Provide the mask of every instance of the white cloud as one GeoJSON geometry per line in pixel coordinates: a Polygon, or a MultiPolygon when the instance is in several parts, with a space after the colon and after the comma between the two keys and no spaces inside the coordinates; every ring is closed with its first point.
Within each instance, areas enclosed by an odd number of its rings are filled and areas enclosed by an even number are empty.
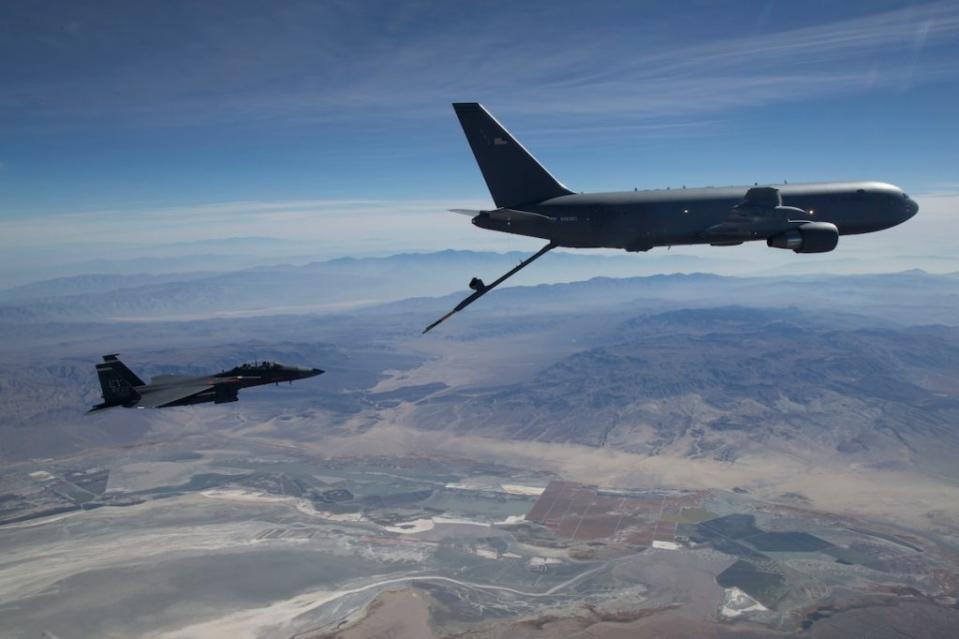
{"type": "MultiPolygon", "coordinates": [[[[489,201],[383,200],[317,200],[313,201],[239,202],[153,209],[96,211],[0,221],[0,253],[12,255],[35,248],[44,249],[52,246],[93,247],[99,252],[104,245],[158,244],[238,237],[267,237],[298,241],[300,251],[305,247],[316,257],[395,253],[403,251],[457,249],[534,251],[543,241],[481,230],[471,226],[469,218],[446,211],[450,208],[489,208],[489,201]]],[[[878,233],[842,238],[839,251],[822,256],[803,256],[803,261],[837,264],[837,270],[900,270],[913,267],[942,271],[959,271],[959,194],[954,192],[915,196],[921,207],[919,215],[901,226],[878,233]]],[[[790,252],[768,250],[761,242],[727,249],[711,247],[676,247],[673,252],[754,265],[758,271],[796,262],[790,252]]],[[[104,256],[89,254],[86,259],[104,256]]]]}

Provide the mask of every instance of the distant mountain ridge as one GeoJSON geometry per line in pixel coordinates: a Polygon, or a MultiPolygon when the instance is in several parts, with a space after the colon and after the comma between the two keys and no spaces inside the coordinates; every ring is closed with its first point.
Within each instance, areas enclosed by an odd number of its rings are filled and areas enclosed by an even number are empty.
{"type": "MultiPolygon", "coordinates": [[[[191,319],[241,313],[271,314],[336,312],[421,297],[431,297],[466,291],[466,283],[473,275],[489,280],[516,265],[526,254],[446,250],[432,253],[404,253],[384,257],[340,258],[301,265],[268,265],[227,272],[202,271],[156,275],[81,275],[44,281],[0,291],[0,322],[65,321],[99,321],[115,319],[191,319]]],[[[557,252],[545,256],[535,267],[523,272],[483,304],[502,298],[506,291],[516,287],[618,278],[627,278],[614,288],[642,290],[659,282],[685,282],[687,286],[692,280],[656,280],[657,273],[696,273],[702,259],[692,256],[663,254],[654,256],[603,255],[557,252]]],[[[908,297],[908,286],[940,287],[948,297],[947,284],[954,286],[955,277],[931,275],[918,270],[878,276],[783,275],[761,279],[755,289],[790,289],[815,301],[825,291],[834,292],[844,281],[861,293],[872,278],[881,277],[882,288],[899,281],[908,297]]],[[[719,288],[703,288],[702,296],[715,304],[724,287],[740,290],[738,282],[747,282],[751,279],[715,276],[719,288]]],[[[660,294],[668,296],[676,294],[664,289],[660,294]]]]}
{"type": "Polygon", "coordinates": [[[471,388],[445,393],[419,402],[408,420],[417,427],[498,438],[583,444],[646,454],[727,460],[772,449],[788,454],[815,454],[916,466],[924,464],[948,473],[959,448],[959,385],[959,327],[923,326],[904,328],[837,328],[828,313],[809,313],[798,308],[764,309],[739,307],[676,310],[629,319],[610,332],[618,337],[612,344],[578,351],[541,371],[528,381],[503,387],[471,388]]]}
{"type": "MultiPolygon", "coordinates": [[[[431,335],[421,336],[422,327],[461,299],[463,290],[440,297],[424,296],[326,315],[294,314],[163,322],[39,321],[35,315],[16,323],[16,313],[30,314],[30,305],[5,305],[0,380],[0,453],[16,457],[127,437],[124,420],[162,424],[179,414],[120,411],[101,423],[81,416],[99,395],[93,365],[103,353],[118,352],[143,376],[165,373],[199,374],[249,358],[272,358],[322,367],[330,372],[317,383],[286,388],[250,393],[248,401],[207,414],[256,414],[292,439],[364,428],[385,418],[416,429],[505,440],[573,443],[653,455],[729,461],[771,452],[789,458],[813,455],[838,463],[921,468],[959,479],[953,468],[959,445],[955,425],[959,420],[959,296],[956,277],[912,271],[886,275],[741,278],[698,273],[625,278],[601,277],[570,283],[503,288],[431,335]],[[277,414],[311,416],[289,421],[272,419],[277,414]]],[[[395,260],[326,263],[300,269],[302,276],[282,295],[311,293],[319,272],[390,288],[399,295],[404,276],[443,262],[433,257],[406,256],[395,260]],[[418,268],[400,267],[407,259],[418,268]]],[[[49,304],[89,304],[100,312],[106,298],[128,313],[132,302],[178,304],[201,297],[210,277],[187,284],[173,283],[53,299],[49,304]],[[168,299],[154,292],[168,287],[179,294],[168,299]]],[[[284,267],[243,274],[232,290],[269,294],[292,268],[284,267]]],[[[458,282],[472,256],[454,255],[466,261],[448,269],[447,277],[458,282]]]]}
{"type": "MultiPolygon", "coordinates": [[[[379,258],[340,258],[298,266],[284,265],[261,266],[223,273],[203,272],[142,276],[100,274],[55,279],[0,291],[0,321],[103,319],[121,317],[144,318],[280,308],[288,312],[319,311],[328,306],[376,304],[418,296],[433,296],[464,289],[471,276],[493,277],[517,264],[525,255],[448,250],[435,253],[408,253],[379,258]]],[[[534,271],[517,278],[515,284],[580,280],[596,275],[631,276],[668,263],[671,270],[692,270],[699,258],[687,256],[661,256],[656,262],[638,261],[629,256],[583,255],[559,252],[545,257],[534,271]]]]}
{"type": "Polygon", "coordinates": [[[214,276],[215,272],[199,271],[156,275],[144,273],[123,275],[117,274],[92,274],[55,278],[13,287],[0,291],[0,302],[16,302],[82,294],[101,293],[122,289],[172,282],[184,282],[214,276]]]}

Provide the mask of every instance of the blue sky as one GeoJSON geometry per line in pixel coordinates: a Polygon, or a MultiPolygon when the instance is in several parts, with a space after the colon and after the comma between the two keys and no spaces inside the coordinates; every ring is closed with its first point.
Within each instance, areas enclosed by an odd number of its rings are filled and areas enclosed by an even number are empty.
{"type": "MultiPolygon", "coordinates": [[[[336,215],[339,201],[366,202],[403,212],[482,203],[488,196],[448,103],[469,100],[483,101],[564,183],[577,190],[609,190],[687,185],[874,178],[896,183],[914,194],[959,191],[959,2],[864,2],[551,2],[6,2],[0,8],[0,224],[6,243],[50,233],[51,240],[69,239],[110,223],[119,235],[139,240],[258,234],[294,237],[298,231],[272,216],[288,202],[313,202],[320,217],[336,215]],[[189,210],[194,230],[154,234],[157,211],[189,210]],[[224,206],[244,202],[243,215],[223,217],[224,206]],[[265,203],[259,219],[250,203],[265,203]]],[[[404,233],[401,219],[383,231],[404,233]]]]}

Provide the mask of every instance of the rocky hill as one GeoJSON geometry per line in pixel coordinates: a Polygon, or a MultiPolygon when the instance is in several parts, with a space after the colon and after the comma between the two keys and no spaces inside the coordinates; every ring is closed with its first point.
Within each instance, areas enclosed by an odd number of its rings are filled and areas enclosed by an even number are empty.
{"type": "Polygon", "coordinates": [[[949,469],[959,446],[959,329],[943,326],[918,326],[902,328],[850,328],[845,321],[821,312],[724,307],[682,310],[638,317],[617,326],[611,344],[581,350],[547,367],[525,383],[447,393],[420,402],[410,421],[419,427],[524,440],[577,443],[649,454],[734,460],[743,453],[774,449],[786,453],[834,455],[872,464],[942,466],[949,469]]]}

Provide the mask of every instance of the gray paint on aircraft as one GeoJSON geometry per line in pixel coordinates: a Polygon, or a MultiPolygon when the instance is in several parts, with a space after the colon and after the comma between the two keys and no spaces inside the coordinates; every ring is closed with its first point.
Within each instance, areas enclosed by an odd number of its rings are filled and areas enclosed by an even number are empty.
{"type": "Polygon", "coordinates": [[[728,246],[764,239],[770,247],[791,249],[800,254],[833,251],[840,236],[873,232],[896,226],[916,215],[919,207],[903,190],[891,184],[873,181],[667,189],[600,193],[573,193],[550,174],[481,104],[454,102],[453,106],[497,208],[489,211],[477,211],[471,222],[480,228],[545,239],[549,242],[541,251],[487,287],[478,277],[469,282],[474,293],[457,305],[454,310],[425,329],[424,333],[470,304],[541,255],[555,247],[623,249],[629,251],[644,251],[663,246],[706,244],[728,246]]]}
{"type": "Polygon", "coordinates": [[[144,408],[158,408],[206,403],[226,403],[238,400],[238,391],[243,388],[310,378],[322,374],[324,370],[297,367],[271,362],[259,362],[241,365],[228,370],[201,377],[192,377],[172,375],[160,375],[153,378],[149,384],[145,382],[134,373],[114,354],[103,355],[103,362],[96,365],[104,401],[90,409],[89,413],[117,406],[144,408]]]}

